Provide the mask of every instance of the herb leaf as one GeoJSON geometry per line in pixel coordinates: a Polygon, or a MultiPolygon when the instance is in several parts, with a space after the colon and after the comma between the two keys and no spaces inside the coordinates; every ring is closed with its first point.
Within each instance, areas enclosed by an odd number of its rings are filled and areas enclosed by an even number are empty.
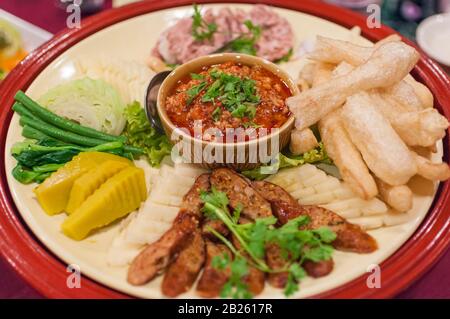
{"type": "MultiPolygon", "coordinates": [[[[257,95],[256,84],[254,80],[247,78],[242,79],[236,76],[222,72],[216,69],[212,69],[209,74],[214,81],[212,83],[206,90],[202,98],[202,102],[210,102],[214,104],[219,102],[229,111],[233,117],[242,118],[246,117],[250,119],[254,119],[256,112],[256,107],[260,100],[259,96],[257,95]]],[[[200,91],[197,86],[195,86],[189,90],[193,90],[193,94],[197,93],[196,97],[201,91],[205,89],[203,86],[200,91]]],[[[218,110],[215,115],[213,112],[213,119],[217,118],[218,110]]]]}
{"type": "Polygon", "coordinates": [[[277,163],[263,167],[256,168],[252,170],[244,171],[243,170],[242,174],[249,178],[257,180],[261,180],[267,177],[271,173],[262,173],[265,172],[275,172],[279,169],[283,168],[300,166],[306,163],[314,164],[317,163],[324,163],[331,164],[332,162],[327,153],[324,147],[323,142],[320,142],[318,147],[310,151],[298,156],[294,156],[290,157],[283,154],[279,152],[277,163]]]}
{"type": "Polygon", "coordinates": [[[191,33],[193,37],[196,41],[210,40],[215,32],[217,31],[217,24],[213,23],[207,23],[203,18],[200,11],[199,7],[195,4],[193,5],[194,11],[194,13],[192,17],[192,28],[191,33]]]}
{"type": "Polygon", "coordinates": [[[197,85],[195,85],[190,88],[186,91],[186,93],[188,97],[187,101],[187,105],[190,105],[200,94],[206,87],[207,86],[207,82],[205,80],[197,85]]]}
{"type": "Polygon", "coordinates": [[[231,250],[234,255],[233,261],[228,256],[218,256],[213,259],[212,266],[218,269],[225,269],[229,267],[231,274],[228,282],[224,285],[221,293],[221,297],[246,298],[252,297],[243,279],[248,272],[250,266],[268,273],[285,272],[289,273],[287,284],[284,291],[286,296],[290,296],[297,291],[299,281],[307,275],[301,264],[306,260],[318,261],[330,259],[334,249],[328,243],[335,239],[335,235],[329,228],[321,228],[313,230],[302,229],[309,223],[309,218],[305,216],[298,216],[279,228],[274,227],[277,221],[274,216],[258,219],[254,223],[238,224],[242,206],[238,206],[232,214],[228,211],[228,199],[225,193],[220,192],[213,188],[211,192],[201,192],[201,198],[204,203],[203,213],[221,220],[240,243],[240,250],[235,249],[230,241],[215,231],[210,231],[231,250]],[[275,244],[281,249],[282,255],[287,261],[287,265],[281,269],[272,269],[265,263],[265,249],[268,244],[275,244]]]}
{"type": "Polygon", "coordinates": [[[242,53],[252,55],[257,55],[256,43],[259,39],[261,35],[261,27],[253,24],[249,19],[243,22],[248,29],[250,31],[246,34],[245,34],[230,42],[227,46],[232,52],[242,53]]]}

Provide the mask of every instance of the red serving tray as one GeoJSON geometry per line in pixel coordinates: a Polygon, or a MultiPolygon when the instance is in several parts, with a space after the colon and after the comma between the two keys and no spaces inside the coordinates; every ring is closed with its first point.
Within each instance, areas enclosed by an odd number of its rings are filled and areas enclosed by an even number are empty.
{"type": "MultiPolygon", "coordinates": [[[[89,278],[83,277],[81,288],[69,289],[66,285],[67,276],[66,265],[49,251],[34,236],[22,219],[12,199],[7,182],[4,164],[1,168],[0,191],[0,250],[6,260],[28,283],[45,296],[53,298],[127,298],[130,297],[100,284],[89,278]]],[[[366,283],[367,276],[362,276],[342,286],[315,296],[313,298],[389,298],[404,290],[432,266],[446,250],[450,243],[449,192],[449,181],[441,184],[432,207],[423,222],[410,239],[395,253],[381,264],[382,287],[378,289],[368,289],[366,283]]],[[[15,93],[20,89],[25,90],[46,66],[74,44],[104,28],[130,18],[158,10],[185,5],[190,5],[193,1],[179,0],[145,1],[106,11],[83,21],[81,30],[64,30],[33,52],[13,70],[0,85],[0,159],[5,157],[5,141],[10,121],[13,113],[11,109],[15,93]]],[[[353,12],[314,0],[259,0],[229,1],[236,3],[262,3],[294,10],[317,16],[349,28],[355,26],[361,27],[363,36],[373,41],[379,40],[395,32],[386,26],[376,29],[369,29],[366,25],[366,18],[353,12]]],[[[438,65],[418,49],[422,56],[413,73],[414,77],[428,86],[435,96],[436,108],[450,119],[450,80],[438,65]]],[[[449,139],[447,135],[444,140],[445,159],[448,160],[449,139]]],[[[210,1],[196,0],[197,3],[220,3],[221,1],[210,1]]],[[[414,44],[404,39],[410,46],[414,44]]]]}

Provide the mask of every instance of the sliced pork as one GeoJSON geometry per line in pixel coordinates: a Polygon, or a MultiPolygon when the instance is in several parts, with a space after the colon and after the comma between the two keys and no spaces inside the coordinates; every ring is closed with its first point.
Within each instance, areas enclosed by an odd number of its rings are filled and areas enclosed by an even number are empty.
{"type": "Polygon", "coordinates": [[[217,26],[217,30],[209,40],[198,41],[192,37],[192,17],[183,18],[163,32],[159,38],[156,45],[153,50],[152,54],[163,59],[166,63],[173,64],[181,64],[198,57],[216,52],[224,47],[233,40],[243,35],[247,35],[249,31],[244,22],[249,19],[253,24],[261,27],[261,35],[255,46],[257,51],[257,55],[269,60],[274,61],[285,56],[293,46],[293,32],[291,27],[287,20],[281,17],[269,7],[264,5],[256,5],[248,12],[238,9],[234,10],[224,7],[217,11],[210,9],[206,10],[203,14],[203,18],[206,23],[215,23],[217,26]]]}

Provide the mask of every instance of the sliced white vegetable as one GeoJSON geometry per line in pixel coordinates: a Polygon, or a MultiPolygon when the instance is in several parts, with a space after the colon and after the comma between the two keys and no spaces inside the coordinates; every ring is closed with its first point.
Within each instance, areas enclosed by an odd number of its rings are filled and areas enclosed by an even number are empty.
{"type": "Polygon", "coordinates": [[[349,209],[337,211],[335,212],[337,213],[342,217],[346,219],[356,218],[361,216],[361,210],[358,208],[349,208],[349,209]]]}
{"type": "Polygon", "coordinates": [[[357,218],[349,219],[349,222],[356,224],[362,227],[363,229],[367,230],[379,228],[383,226],[383,217],[379,216],[372,216],[370,217],[361,217],[357,218]]]}
{"type": "Polygon", "coordinates": [[[367,204],[362,206],[361,209],[363,215],[367,216],[383,214],[387,212],[388,208],[384,202],[377,198],[375,198],[369,201],[366,201],[367,204]]]}
{"type": "Polygon", "coordinates": [[[329,193],[321,193],[312,195],[302,198],[299,199],[299,203],[303,205],[318,205],[325,204],[331,202],[334,198],[334,196],[332,192],[327,192],[329,193]]]}
{"type": "Polygon", "coordinates": [[[316,194],[316,191],[311,187],[307,188],[298,189],[290,194],[292,195],[295,199],[307,198],[306,197],[316,194]]]}
{"type": "Polygon", "coordinates": [[[406,213],[393,213],[391,212],[382,216],[384,224],[387,226],[393,226],[403,224],[408,222],[412,220],[412,216],[410,214],[406,213]]]}

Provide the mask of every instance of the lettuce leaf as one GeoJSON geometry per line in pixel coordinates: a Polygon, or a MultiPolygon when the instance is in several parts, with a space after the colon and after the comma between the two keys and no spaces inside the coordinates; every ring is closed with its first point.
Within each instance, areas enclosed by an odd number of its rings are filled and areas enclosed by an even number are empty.
{"type": "Polygon", "coordinates": [[[279,153],[276,162],[273,164],[260,167],[250,170],[241,172],[242,174],[249,178],[257,180],[261,180],[267,177],[272,174],[275,174],[279,169],[299,166],[308,163],[312,164],[319,163],[332,164],[332,161],[329,157],[326,151],[322,142],[320,142],[318,147],[310,151],[298,156],[286,155],[279,153]]]}
{"type": "Polygon", "coordinates": [[[144,110],[141,106],[139,102],[135,101],[127,106],[124,113],[126,120],[126,124],[124,134],[127,138],[130,145],[144,149],[149,162],[153,166],[159,166],[160,163],[165,156],[170,154],[172,146],[167,136],[159,134],[151,125],[147,118],[144,110]]]}

